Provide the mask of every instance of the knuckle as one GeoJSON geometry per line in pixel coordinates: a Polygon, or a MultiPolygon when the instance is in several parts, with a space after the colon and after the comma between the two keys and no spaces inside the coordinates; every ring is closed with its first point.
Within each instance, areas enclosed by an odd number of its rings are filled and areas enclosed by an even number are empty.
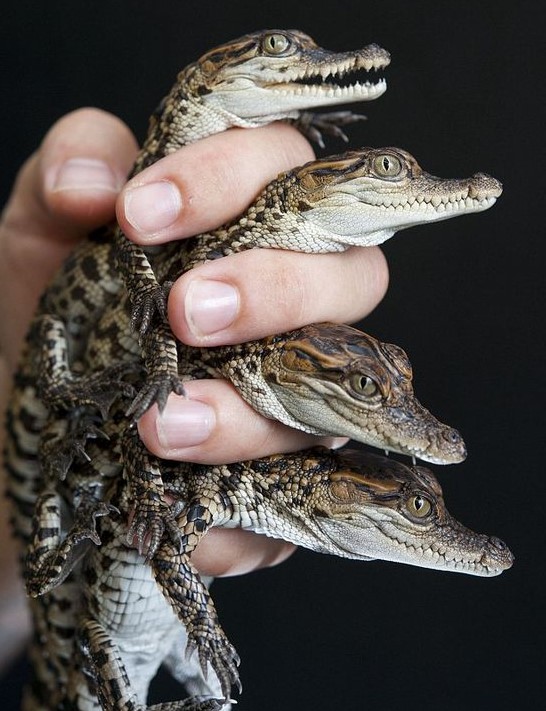
{"type": "Polygon", "coordinates": [[[341,283],[342,292],[340,297],[347,308],[352,310],[345,318],[351,318],[348,320],[357,320],[369,314],[381,301],[385,295],[389,282],[389,273],[386,260],[381,250],[377,247],[369,247],[363,248],[357,247],[349,250],[343,255],[344,261],[349,267],[343,271],[345,278],[341,283]]]}
{"type": "Polygon", "coordinates": [[[268,275],[270,286],[268,290],[268,310],[279,324],[289,324],[292,328],[307,323],[310,316],[309,310],[310,298],[309,292],[311,284],[307,273],[295,265],[293,260],[284,258],[283,254],[276,255],[268,275]]]}
{"type": "Polygon", "coordinates": [[[59,133],[65,134],[65,132],[73,131],[78,131],[89,126],[103,127],[107,126],[112,129],[118,131],[127,135],[131,135],[128,127],[122,120],[113,114],[102,109],[94,107],[81,107],[66,114],[57,120],[52,126],[46,136],[46,140],[51,137],[59,133]]]}

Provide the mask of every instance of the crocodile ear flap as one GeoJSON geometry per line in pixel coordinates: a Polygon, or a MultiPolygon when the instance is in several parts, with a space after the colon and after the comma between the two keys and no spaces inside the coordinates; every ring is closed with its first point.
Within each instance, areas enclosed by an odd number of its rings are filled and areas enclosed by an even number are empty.
{"type": "Polygon", "coordinates": [[[350,483],[361,491],[369,493],[372,496],[394,494],[399,491],[399,483],[396,481],[373,477],[364,473],[358,473],[351,471],[344,470],[330,474],[330,478],[332,482],[341,482],[350,483]]]}
{"type": "Polygon", "coordinates": [[[314,172],[305,172],[300,178],[299,183],[301,188],[306,191],[312,191],[319,187],[321,183],[313,173],[314,172]]]}

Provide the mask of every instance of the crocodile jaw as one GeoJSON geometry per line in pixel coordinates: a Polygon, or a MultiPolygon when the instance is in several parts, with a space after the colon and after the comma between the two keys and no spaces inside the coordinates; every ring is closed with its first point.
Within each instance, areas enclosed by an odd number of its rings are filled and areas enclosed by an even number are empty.
{"type": "Polygon", "coordinates": [[[300,111],[344,103],[375,100],[385,93],[387,86],[385,79],[379,79],[375,82],[368,81],[344,87],[333,83],[324,85],[274,84],[266,88],[257,87],[244,77],[228,84],[221,93],[214,93],[203,99],[205,105],[218,108],[240,119],[254,120],[258,123],[270,121],[272,117],[281,118],[296,118],[300,111]]]}
{"type": "MultiPolygon", "coordinates": [[[[219,108],[242,119],[264,120],[268,117],[295,116],[301,110],[343,103],[373,100],[380,97],[387,89],[386,81],[376,73],[390,64],[390,54],[376,45],[369,45],[358,51],[337,53],[319,48],[305,37],[303,43],[294,53],[287,56],[267,56],[263,54],[223,66],[213,80],[214,90],[202,97],[203,104],[219,108]]],[[[291,36],[298,44],[298,36],[286,31],[285,37],[291,36]]]]}
{"type": "Polygon", "coordinates": [[[323,232],[323,243],[332,242],[346,247],[355,245],[370,246],[382,243],[397,231],[416,225],[485,210],[491,207],[502,192],[502,185],[498,180],[484,173],[477,173],[467,178],[455,179],[437,177],[423,171],[413,156],[402,149],[389,147],[383,148],[364,148],[308,163],[292,171],[292,182],[287,181],[288,203],[292,211],[300,215],[308,230],[318,233],[323,232]]]}
{"type": "Polygon", "coordinates": [[[416,225],[445,220],[457,216],[484,211],[493,206],[497,199],[497,195],[488,195],[482,198],[472,198],[468,196],[446,195],[446,200],[436,202],[401,195],[394,201],[390,195],[382,201],[376,193],[360,194],[358,199],[345,195],[326,198],[316,207],[302,213],[305,220],[331,235],[331,239],[348,246],[372,246],[381,244],[391,238],[396,232],[416,225]]]}
{"type": "Polygon", "coordinates": [[[413,531],[409,521],[396,512],[379,507],[368,506],[365,515],[356,514],[345,520],[330,518],[321,519],[319,525],[322,532],[335,547],[338,554],[353,558],[372,558],[427,568],[486,577],[496,576],[512,566],[513,557],[504,543],[496,538],[473,533],[454,520],[441,529],[431,525],[427,531],[415,524],[413,531]]]}
{"type": "Polygon", "coordinates": [[[272,381],[268,383],[290,419],[277,415],[284,423],[310,433],[322,436],[344,436],[374,447],[440,465],[460,463],[466,458],[466,449],[463,439],[456,430],[440,422],[415,399],[403,409],[404,418],[400,419],[395,416],[399,408],[392,408],[385,405],[376,409],[355,401],[347,391],[336,383],[320,378],[318,374],[313,377],[295,373],[297,381],[278,383],[272,381]]]}

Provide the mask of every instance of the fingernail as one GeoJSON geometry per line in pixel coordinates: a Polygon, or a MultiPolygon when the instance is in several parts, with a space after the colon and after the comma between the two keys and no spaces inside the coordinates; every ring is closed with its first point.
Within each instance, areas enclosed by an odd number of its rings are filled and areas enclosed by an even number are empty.
{"type": "Polygon", "coordinates": [[[135,187],[127,190],[124,199],[125,216],[128,221],[137,231],[152,235],[172,225],[178,218],[182,208],[182,199],[179,191],[173,183],[166,181],[162,181],[135,187]]]}
{"type": "Polygon", "coordinates": [[[212,407],[203,402],[181,398],[170,398],[163,412],[159,414],[156,423],[157,436],[160,444],[168,456],[174,456],[179,451],[203,443],[210,435],[214,428],[216,420],[215,413],[212,407]]]}
{"type": "Polygon", "coordinates": [[[349,438],[345,437],[334,437],[330,438],[326,438],[322,443],[328,448],[336,450],[341,448],[345,446],[349,442],[349,438]]]}
{"type": "Polygon", "coordinates": [[[49,178],[52,192],[71,190],[101,190],[111,192],[118,192],[121,187],[121,181],[108,164],[100,160],[85,158],[70,158],[59,167],[54,170],[49,178]]]}
{"type": "Polygon", "coordinates": [[[237,290],[230,284],[220,281],[195,279],[189,286],[186,294],[185,305],[185,316],[192,333],[197,336],[210,335],[227,328],[233,323],[239,310],[239,295],[237,290]]]}

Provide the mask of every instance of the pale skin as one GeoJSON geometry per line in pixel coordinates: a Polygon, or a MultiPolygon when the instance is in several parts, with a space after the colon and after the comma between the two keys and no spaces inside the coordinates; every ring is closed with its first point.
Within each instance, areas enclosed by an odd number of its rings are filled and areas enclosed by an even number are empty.
{"type": "MultiPolygon", "coordinates": [[[[267,182],[283,171],[313,158],[308,142],[294,128],[280,123],[254,130],[237,129],[205,139],[159,161],[124,186],[125,177],[136,155],[136,141],[126,126],[114,116],[95,109],[83,109],[65,116],[53,126],[36,152],[21,168],[0,223],[0,392],[4,406],[25,332],[41,291],[67,254],[90,230],[111,220],[115,213],[128,238],[146,246],[186,237],[217,226],[239,214],[267,182]]],[[[189,345],[208,346],[241,342],[320,321],[353,322],[367,315],[383,297],[388,281],[387,265],[379,248],[362,248],[335,255],[308,255],[270,250],[254,250],[202,265],[184,276],[174,285],[169,298],[169,321],[176,336],[189,345]]],[[[188,400],[172,395],[162,416],[153,408],[139,422],[139,433],[149,449],[160,457],[208,463],[221,463],[303,448],[318,440],[267,420],[254,413],[226,382],[206,380],[188,383],[188,400]]],[[[240,574],[281,562],[293,551],[293,546],[241,531],[211,531],[193,557],[201,572],[215,576],[240,574]]],[[[0,648],[12,655],[24,636],[23,595],[18,584],[15,546],[11,540],[5,510],[0,520],[0,562],[2,571],[0,621],[0,648]]],[[[321,441],[332,446],[340,442],[321,441]]]]}

